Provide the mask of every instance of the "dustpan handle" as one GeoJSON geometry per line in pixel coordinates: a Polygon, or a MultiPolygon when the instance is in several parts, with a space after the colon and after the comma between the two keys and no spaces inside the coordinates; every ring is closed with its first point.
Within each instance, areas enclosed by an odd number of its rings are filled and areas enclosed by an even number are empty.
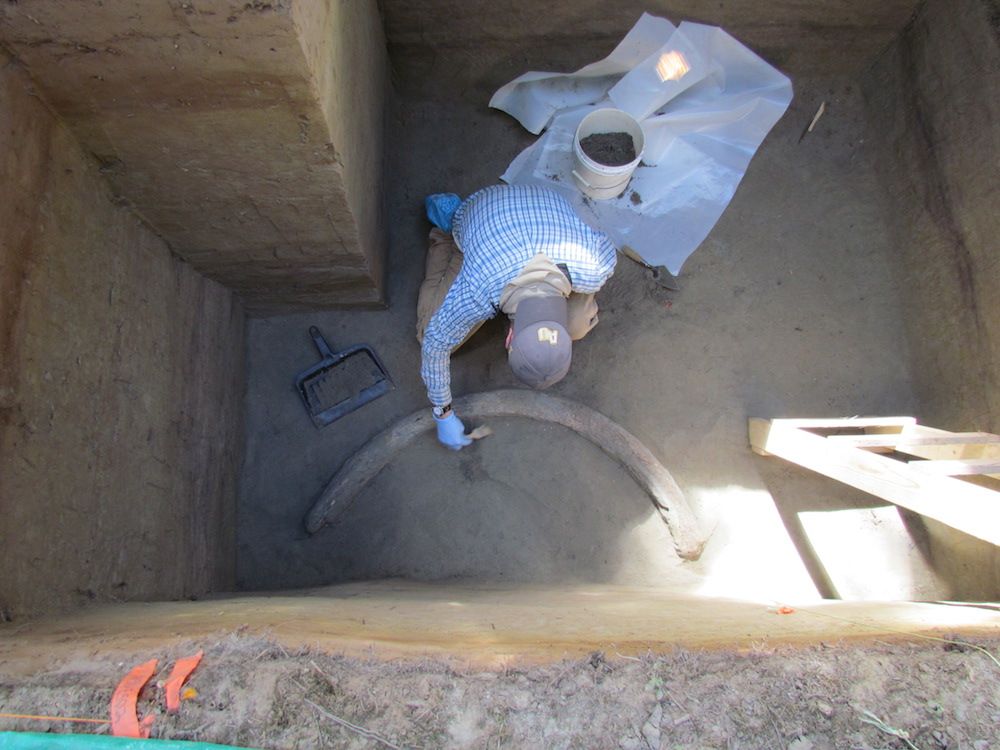
{"type": "Polygon", "coordinates": [[[309,332],[315,344],[321,355],[325,358],[336,358],[322,334],[316,326],[310,326],[309,332]]]}

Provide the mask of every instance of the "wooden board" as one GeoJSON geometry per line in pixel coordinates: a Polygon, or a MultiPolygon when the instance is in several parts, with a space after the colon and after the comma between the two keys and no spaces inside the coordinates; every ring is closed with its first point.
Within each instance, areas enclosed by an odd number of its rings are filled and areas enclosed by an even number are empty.
{"type": "Polygon", "coordinates": [[[974,475],[989,475],[1000,471],[1000,463],[992,459],[939,460],[930,460],[922,459],[907,462],[910,467],[917,470],[945,476],[974,475]]]}
{"type": "Polygon", "coordinates": [[[953,478],[915,469],[909,464],[834,441],[807,431],[804,427],[844,427],[847,420],[786,420],[749,419],[750,446],[761,455],[775,455],[941,522],[970,535],[1000,546],[1000,493],[953,478]]]}
{"type": "Polygon", "coordinates": [[[898,433],[868,434],[862,435],[835,435],[827,436],[828,440],[841,444],[864,448],[873,447],[892,447],[905,452],[905,447],[945,446],[954,445],[982,445],[995,444],[1000,446],[1000,436],[984,433],[975,432],[969,433],[949,433],[945,435],[934,435],[916,436],[905,431],[898,433]]]}

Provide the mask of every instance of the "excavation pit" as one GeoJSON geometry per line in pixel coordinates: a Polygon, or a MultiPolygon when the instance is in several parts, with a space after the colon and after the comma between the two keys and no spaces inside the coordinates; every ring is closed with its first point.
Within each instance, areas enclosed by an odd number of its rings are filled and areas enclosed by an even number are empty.
{"type": "MultiPolygon", "coordinates": [[[[481,669],[570,658],[641,659],[676,648],[765,650],[786,643],[825,653],[817,644],[912,633],[996,635],[1000,558],[994,546],[748,447],[747,418],[905,416],[952,431],[1000,432],[998,267],[989,243],[1000,231],[992,201],[997,127],[997,45],[987,4],[975,0],[853,4],[850,25],[818,6],[691,7],[693,18],[724,27],[792,78],[796,98],[758,151],[728,209],[670,290],[625,256],[599,296],[600,324],[575,348],[572,373],[551,392],[610,417],[642,442],[673,476],[708,539],[698,560],[683,560],[651,500],[613,458],[565,428],[521,418],[490,419],[494,434],[457,454],[443,450],[429,433],[416,439],[367,484],[337,524],[308,536],[302,520],[336,471],[378,433],[426,405],[413,323],[429,233],[422,198],[445,190],[465,196],[496,179],[533,137],[486,103],[499,86],[528,70],[573,70],[606,54],[637,19],[639,8],[440,3],[336,3],[295,1],[211,14],[203,7],[123,18],[105,4],[6,4],[0,14],[0,165],[0,431],[0,563],[0,660],[4,661],[0,712],[22,707],[16,686],[64,680],[83,651],[101,662],[100,691],[116,663],[230,638],[265,638],[260,655],[303,648],[380,659],[448,658],[481,669]],[[316,361],[304,332],[314,324],[334,342],[367,342],[378,352],[397,389],[317,431],[293,388],[294,376],[316,361]]],[[[499,319],[484,326],[452,359],[456,396],[515,387],[502,346],[506,330],[499,319]]],[[[769,745],[762,730],[726,726],[712,742],[769,745]]],[[[219,731],[192,737],[234,742],[262,739],[219,731]]],[[[456,728],[439,745],[476,744],[456,728]]],[[[782,742],[795,742],[791,726],[776,723],[782,742]]]]}

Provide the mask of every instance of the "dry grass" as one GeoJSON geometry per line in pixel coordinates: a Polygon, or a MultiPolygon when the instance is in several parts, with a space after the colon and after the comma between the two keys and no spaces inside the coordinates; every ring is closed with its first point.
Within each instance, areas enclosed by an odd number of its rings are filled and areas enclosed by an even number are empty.
{"type": "MultiPolygon", "coordinates": [[[[877,642],[866,646],[839,644],[802,648],[761,649],[747,653],[686,651],[626,658],[603,654],[546,666],[477,671],[433,659],[386,662],[353,659],[304,649],[293,651],[260,636],[233,633],[204,642],[183,643],[160,654],[162,670],[174,659],[202,647],[206,656],[190,682],[199,695],[183,705],[179,716],[158,715],[153,726],[153,737],[199,740],[262,748],[615,747],[626,748],[786,748],[800,750],[854,748],[987,749],[1000,743],[1000,668],[976,649],[922,641],[877,642]]],[[[114,684],[132,664],[98,657],[80,658],[16,683],[0,676],[0,711],[103,717],[114,684]]],[[[144,694],[139,712],[162,711],[160,691],[152,684],[144,694]]],[[[66,726],[7,721],[2,729],[69,731],[66,726]]],[[[996,652],[999,641],[974,644],[996,652]]],[[[135,654],[136,662],[151,655],[135,654]]]]}

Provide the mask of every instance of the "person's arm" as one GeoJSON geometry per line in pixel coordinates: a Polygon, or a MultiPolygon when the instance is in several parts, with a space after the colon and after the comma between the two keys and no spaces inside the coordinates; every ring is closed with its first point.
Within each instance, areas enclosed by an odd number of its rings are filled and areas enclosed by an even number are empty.
{"type": "Polygon", "coordinates": [[[472,442],[464,433],[464,425],[451,409],[450,368],[450,353],[463,342],[475,326],[492,316],[493,308],[479,301],[468,285],[464,276],[461,272],[453,283],[441,306],[431,320],[424,334],[422,350],[421,375],[427,388],[428,397],[434,409],[439,442],[456,451],[472,442]]]}
{"type": "Polygon", "coordinates": [[[594,294],[599,291],[613,274],[616,266],[617,258],[617,250],[609,238],[602,234],[598,234],[597,245],[593,253],[591,262],[577,267],[572,274],[571,282],[573,291],[580,294],[594,294]]]}

